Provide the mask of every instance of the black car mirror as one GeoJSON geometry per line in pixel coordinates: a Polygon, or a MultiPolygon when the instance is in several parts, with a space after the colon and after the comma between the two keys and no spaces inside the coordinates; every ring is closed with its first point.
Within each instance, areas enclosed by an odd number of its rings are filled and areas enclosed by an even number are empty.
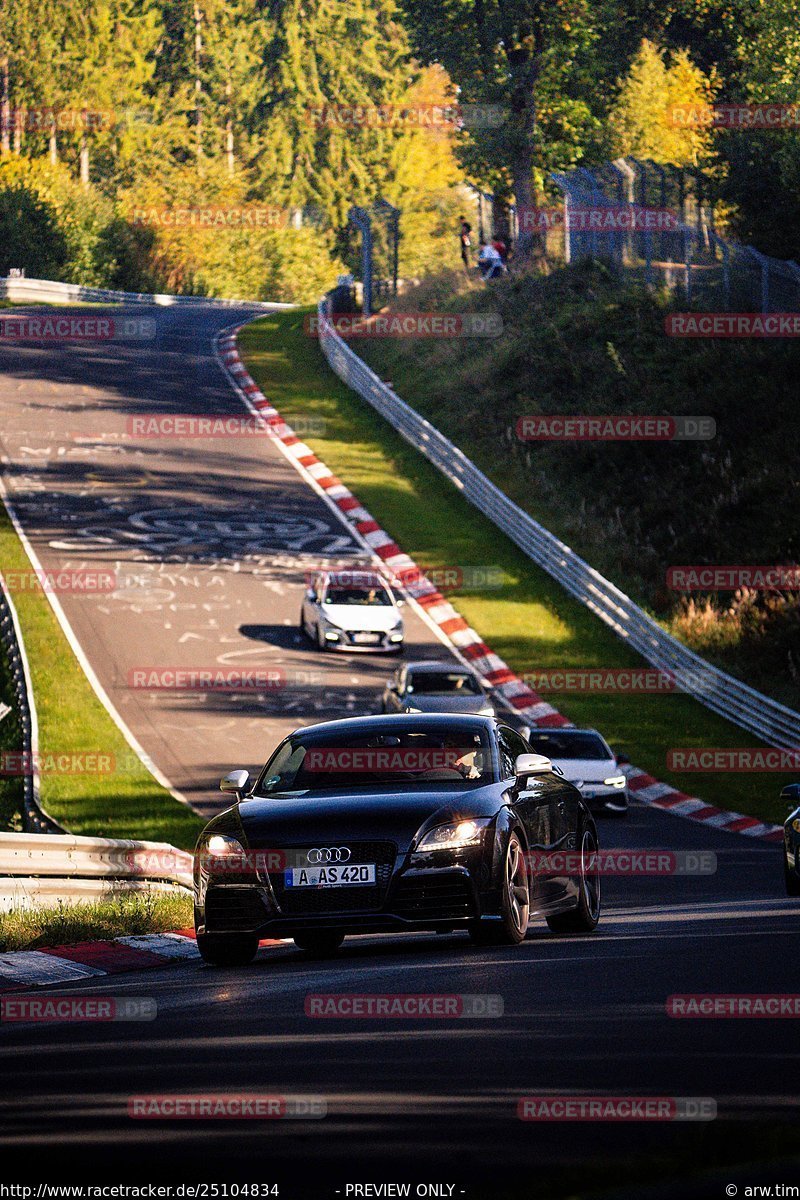
{"type": "Polygon", "coordinates": [[[630,765],[631,760],[627,754],[623,752],[615,752],[615,757],[617,765],[630,765]]]}
{"type": "Polygon", "coordinates": [[[519,777],[523,777],[548,773],[552,770],[552,764],[550,759],[543,755],[535,753],[517,755],[515,762],[515,774],[519,777]]]}
{"type": "Polygon", "coordinates": [[[780,794],[780,799],[788,808],[792,809],[800,807],[800,783],[788,784],[783,788],[780,794]]]}
{"type": "Polygon", "coordinates": [[[234,793],[240,796],[244,793],[248,785],[250,777],[248,771],[240,769],[229,773],[221,779],[219,787],[221,792],[234,793]]]}

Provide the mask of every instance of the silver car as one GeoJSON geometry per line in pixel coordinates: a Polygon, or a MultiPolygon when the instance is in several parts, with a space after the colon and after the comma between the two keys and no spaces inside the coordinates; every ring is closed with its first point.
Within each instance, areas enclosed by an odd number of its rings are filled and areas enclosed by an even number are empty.
{"type": "Polygon", "coordinates": [[[622,815],[627,812],[629,800],[627,781],[619,763],[626,760],[617,757],[600,734],[595,729],[545,728],[531,730],[527,738],[532,750],[549,758],[555,768],[560,769],[566,779],[578,787],[590,810],[622,815]]]}
{"type": "Polygon", "coordinates": [[[348,570],[339,572],[319,571],[312,577],[303,599],[299,620],[300,628],[314,641],[320,650],[339,650],[401,653],[404,640],[404,628],[400,608],[405,602],[396,596],[379,574],[365,570],[348,570]]]}
{"type": "Polygon", "coordinates": [[[495,716],[495,708],[479,676],[468,668],[451,661],[422,660],[411,662],[397,669],[386,685],[382,698],[382,711],[386,713],[440,712],[495,716]]]}

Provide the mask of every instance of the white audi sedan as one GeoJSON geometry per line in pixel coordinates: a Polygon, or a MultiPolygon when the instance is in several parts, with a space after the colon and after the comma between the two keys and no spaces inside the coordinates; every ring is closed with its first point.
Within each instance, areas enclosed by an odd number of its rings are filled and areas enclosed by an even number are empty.
{"type": "Polygon", "coordinates": [[[319,571],[311,579],[303,599],[300,616],[300,628],[314,641],[320,650],[338,650],[401,653],[404,640],[404,628],[400,608],[405,602],[395,595],[379,574],[364,570],[345,570],[337,572],[319,571]]]}

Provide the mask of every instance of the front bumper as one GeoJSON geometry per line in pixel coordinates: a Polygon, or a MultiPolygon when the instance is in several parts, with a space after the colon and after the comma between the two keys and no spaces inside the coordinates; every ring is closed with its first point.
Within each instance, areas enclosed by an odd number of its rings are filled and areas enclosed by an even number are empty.
{"type": "Polygon", "coordinates": [[[589,784],[583,786],[580,790],[583,799],[590,811],[600,813],[612,813],[621,814],[627,812],[629,805],[629,795],[628,788],[615,788],[602,785],[593,785],[589,784]]]}
{"type": "Polygon", "coordinates": [[[404,642],[404,631],[377,632],[341,630],[329,628],[324,631],[326,648],[332,650],[342,650],[350,652],[383,653],[397,653],[402,650],[404,642]],[[367,641],[361,640],[366,634],[371,640],[367,641]]]}
{"type": "Polygon", "coordinates": [[[478,916],[499,912],[499,895],[491,887],[491,850],[481,846],[459,851],[399,855],[391,844],[371,843],[351,860],[376,861],[376,886],[286,889],[280,871],[254,878],[204,877],[195,888],[195,920],[198,933],[254,933],[261,937],[290,937],[302,931],[330,929],[351,933],[449,929],[464,927],[478,916]]]}

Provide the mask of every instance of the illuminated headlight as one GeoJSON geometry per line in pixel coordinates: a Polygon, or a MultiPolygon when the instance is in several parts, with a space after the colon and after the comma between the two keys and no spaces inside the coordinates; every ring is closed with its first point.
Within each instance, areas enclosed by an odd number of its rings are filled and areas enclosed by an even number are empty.
{"type": "Polygon", "coordinates": [[[492,818],[477,819],[445,824],[430,830],[423,838],[418,847],[419,851],[460,849],[479,844],[482,838],[484,829],[491,823],[492,818]]]}
{"type": "Polygon", "coordinates": [[[626,784],[626,776],[621,775],[606,778],[603,782],[605,786],[620,788],[624,788],[626,784]]]}
{"type": "Polygon", "coordinates": [[[396,622],[389,631],[388,636],[391,643],[398,643],[402,641],[404,637],[404,631],[402,618],[398,618],[396,622]]]}
{"type": "Polygon", "coordinates": [[[792,821],[792,827],[796,832],[800,833],[800,819],[796,819],[792,821]]]}
{"type": "Polygon", "coordinates": [[[202,840],[198,848],[198,858],[206,868],[214,866],[213,860],[223,860],[219,866],[230,867],[235,859],[243,863],[245,859],[245,849],[237,839],[227,835],[213,834],[202,840]]]}

